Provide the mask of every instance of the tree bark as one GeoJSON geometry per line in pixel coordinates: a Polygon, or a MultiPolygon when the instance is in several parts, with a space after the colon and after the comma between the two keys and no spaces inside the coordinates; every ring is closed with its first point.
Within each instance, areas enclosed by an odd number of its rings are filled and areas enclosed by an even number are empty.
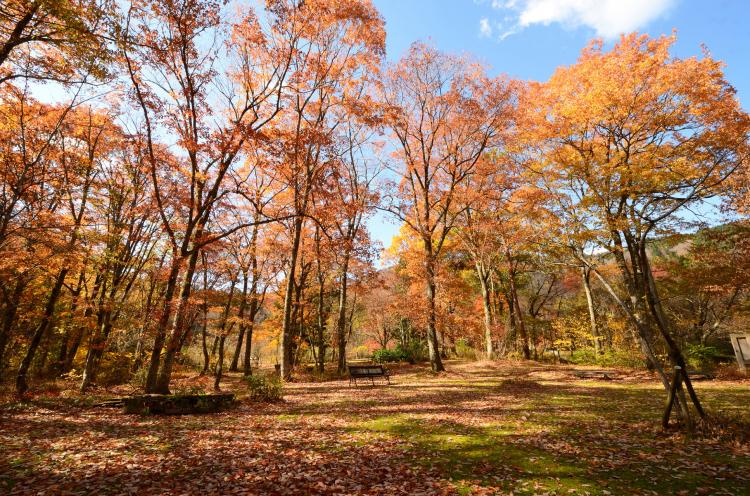
{"type": "Polygon", "coordinates": [[[476,267],[477,275],[479,279],[481,288],[484,314],[484,328],[485,352],[487,359],[492,359],[494,354],[494,349],[492,332],[493,322],[492,317],[491,295],[489,285],[489,274],[481,262],[476,262],[476,267]]]}
{"type": "Polygon", "coordinates": [[[247,327],[243,321],[247,302],[247,298],[249,277],[248,270],[243,270],[243,284],[240,302],[238,312],[238,317],[240,321],[239,333],[236,346],[230,367],[230,372],[234,372],[238,371],[239,359],[242,351],[244,335],[247,327]]]}
{"type": "Polygon", "coordinates": [[[40,322],[36,328],[26,353],[19,367],[16,378],[16,390],[17,394],[22,395],[28,390],[27,375],[37,349],[43,337],[49,328],[51,323],[57,301],[58,301],[64,281],[69,269],[66,267],[59,271],[47,301],[44,313],[40,322]]]}
{"type": "Polygon", "coordinates": [[[338,359],[337,370],[340,376],[346,372],[346,346],[347,342],[346,331],[346,313],[347,301],[348,279],[348,275],[349,253],[344,255],[341,267],[338,308],[337,323],[337,331],[338,359]]]}
{"type": "Polygon", "coordinates": [[[10,337],[13,325],[14,324],[21,296],[27,283],[18,277],[15,283],[13,291],[6,302],[0,329],[0,373],[4,367],[4,363],[5,350],[10,337]]]}
{"type": "MultiPolygon", "coordinates": [[[[169,386],[173,364],[176,356],[179,351],[185,329],[185,320],[187,312],[187,307],[192,287],[192,279],[196,270],[198,257],[201,250],[196,247],[194,247],[188,259],[188,264],[183,278],[182,287],[171,331],[162,362],[154,388],[154,392],[162,394],[169,394],[169,386]]],[[[202,227],[196,235],[198,238],[202,232],[202,227]]]]}
{"type": "Polygon", "coordinates": [[[160,362],[161,353],[163,349],[166,339],[166,333],[169,323],[171,315],[171,306],[173,303],[174,295],[177,285],[180,266],[183,260],[174,252],[165,290],[163,304],[160,317],[158,322],[154,344],[151,355],[144,389],[147,394],[156,393],[156,383],[160,362]]]}
{"type": "Polygon", "coordinates": [[[292,309],[293,295],[296,273],[296,268],[300,245],[303,220],[301,216],[294,219],[294,225],[293,240],[285,291],[282,326],[279,343],[280,367],[281,377],[285,380],[290,380],[292,372],[292,309]]]}
{"type": "Polygon", "coordinates": [[[428,349],[431,366],[433,372],[439,372],[445,370],[440,354],[439,346],[436,329],[436,285],[435,262],[433,253],[431,240],[424,239],[426,278],[426,290],[428,306],[427,325],[427,335],[428,349]]]}
{"type": "Polygon", "coordinates": [[[590,328],[594,343],[595,355],[599,356],[602,352],[601,345],[601,339],[598,330],[592,293],[590,283],[590,268],[585,266],[581,268],[583,285],[587,301],[590,323],[590,328]]]}

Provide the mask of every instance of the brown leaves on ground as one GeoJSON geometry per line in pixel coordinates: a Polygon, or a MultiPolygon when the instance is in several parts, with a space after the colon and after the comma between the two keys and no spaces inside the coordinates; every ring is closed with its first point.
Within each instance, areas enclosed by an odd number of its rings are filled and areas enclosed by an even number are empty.
{"type": "MultiPolygon", "coordinates": [[[[238,409],[220,414],[171,417],[129,416],[112,409],[69,407],[60,399],[5,407],[0,426],[0,491],[12,494],[453,494],[740,494],[749,483],[750,451],[747,445],[717,434],[692,438],[659,432],[657,425],[663,393],[655,382],[635,384],[574,379],[564,367],[485,362],[468,364],[450,363],[449,372],[433,376],[417,366],[398,369],[394,386],[349,388],[347,381],[289,384],[284,404],[242,404],[238,409]]],[[[736,398],[748,392],[746,383],[702,383],[699,390],[710,410],[748,416],[748,405],[736,405],[736,398]]]]}

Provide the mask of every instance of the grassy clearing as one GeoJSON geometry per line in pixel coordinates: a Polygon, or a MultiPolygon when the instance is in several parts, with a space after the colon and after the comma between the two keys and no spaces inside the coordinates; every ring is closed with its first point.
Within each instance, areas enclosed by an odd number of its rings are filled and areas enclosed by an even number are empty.
{"type": "MultiPolygon", "coordinates": [[[[244,403],[238,410],[216,415],[173,417],[135,417],[49,397],[1,410],[0,442],[5,448],[0,463],[0,487],[19,494],[37,493],[40,479],[60,490],[111,492],[125,482],[142,495],[171,491],[195,492],[202,483],[224,492],[247,490],[251,495],[279,491],[285,494],[614,494],[750,495],[750,448],[726,432],[690,437],[675,432],[663,433],[658,426],[665,393],[657,382],[639,377],[615,381],[578,380],[570,375],[570,368],[510,362],[448,363],[448,373],[433,375],[423,367],[403,367],[395,371],[394,385],[352,388],[344,381],[287,384],[284,403],[270,404],[244,403]]],[[[740,424],[750,422],[750,383],[713,381],[696,384],[708,411],[734,418],[740,424]]],[[[230,377],[227,387],[242,388],[238,378],[230,377]]]]}

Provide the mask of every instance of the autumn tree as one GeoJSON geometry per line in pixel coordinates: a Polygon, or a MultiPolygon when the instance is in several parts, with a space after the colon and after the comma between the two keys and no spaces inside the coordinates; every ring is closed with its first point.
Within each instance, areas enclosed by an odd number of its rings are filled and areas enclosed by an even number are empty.
{"type": "Polygon", "coordinates": [[[284,94],[286,112],[275,131],[280,144],[278,169],[289,192],[289,213],[294,219],[290,227],[290,246],[279,348],[282,377],[290,378],[293,359],[293,315],[297,272],[305,222],[311,213],[313,195],[338,162],[335,141],[340,116],[344,113],[365,115],[371,111],[367,96],[361,94],[360,87],[375,74],[384,53],[385,36],[382,19],[369,0],[317,0],[304,2],[276,1],[271,11],[278,15],[280,32],[296,42],[290,63],[291,77],[284,94]]]}
{"type": "MultiPolygon", "coordinates": [[[[282,20],[271,24],[271,33],[267,36],[253,11],[249,11],[234,25],[226,25],[220,4],[196,0],[155,1],[132,5],[128,12],[121,45],[132,89],[133,100],[141,115],[142,135],[156,204],[171,250],[171,263],[151,357],[146,385],[146,391],[168,391],[173,362],[186,331],[184,310],[190,296],[193,277],[201,248],[241,228],[259,222],[254,220],[210,232],[209,224],[218,206],[239,188],[227,179],[249,141],[259,137],[262,128],[278,114],[281,103],[280,96],[290,65],[294,37],[279,36],[282,20]],[[179,155],[166,158],[157,140],[161,132],[176,137],[179,155]],[[220,52],[233,61],[222,76],[216,64],[220,52]],[[229,39],[220,38],[225,29],[232,33],[229,39]],[[163,360],[160,355],[166,344],[163,360]]],[[[271,7],[270,14],[279,13],[271,7]]]]}
{"type": "Polygon", "coordinates": [[[92,76],[99,80],[105,79],[112,69],[111,47],[109,41],[115,13],[115,2],[108,0],[7,0],[0,5],[0,87],[9,82],[22,79],[43,82],[53,81],[61,83],[80,82],[92,76]]]}
{"type": "Polygon", "coordinates": [[[458,206],[457,197],[468,178],[476,172],[477,165],[489,147],[495,147],[510,118],[513,100],[510,87],[505,80],[488,78],[480,66],[459,57],[444,54],[426,45],[418,43],[412,46],[406,56],[390,68],[386,77],[383,99],[389,110],[389,126],[392,132],[395,148],[394,172],[400,177],[398,184],[393,186],[386,208],[406,224],[422,242],[426,301],[427,339],[431,364],[434,371],[445,370],[439,354],[436,328],[436,262],[447,238],[466,205],[458,206]]]}
{"type": "MultiPolygon", "coordinates": [[[[658,370],[666,388],[669,383],[653,351],[654,339],[661,335],[673,364],[685,368],[685,360],[673,336],[672,324],[665,312],[651,265],[648,246],[654,238],[677,228],[682,213],[721,193],[727,178],[747,160],[750,121],[739,105],[734,90],[724,78],[721,63],[710,57],[679,59],[669,54],[676,37],[650,38],[644,35],[632,34],[622,37],[612,50],[604,51],[601,42],[595,42],[585,49],[575,65],[558,69],[548,82],[540,86],[534,97],[538,105],[536,127],[545,153],[537,170],[570,213],[574,211],[585,227],[585,232],[615,259],[627,296],[622,299],[601,276],[591,258],[579,257],[608,289],[635,326],[643,350],[650,364],[658,370]]],[[[689,392],[701,411],[690,384],[686,381],[689,392]]]]}

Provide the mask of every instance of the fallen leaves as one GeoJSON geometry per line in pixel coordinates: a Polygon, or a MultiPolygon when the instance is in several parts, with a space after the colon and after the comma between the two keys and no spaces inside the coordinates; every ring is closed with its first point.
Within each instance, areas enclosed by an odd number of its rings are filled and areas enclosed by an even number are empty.
{"type": "Polygon", "coordinates": [[[630,387],[568,382],[552,368],[532,387],[524,389],[522,380],[508,382],[508,377],[530,372],[513,363],[512,367],[451,364],[459,372],[433,378],[420,373],[419,367],[400,372],[394,386],[351,388],[344,381],[289,384],[284,404],[243,404],[236,410],[212,415],[148,417],[125,415],[111,409],[64,406],[55,402],[3,411],[0,427],[0,491],[12,494],[279,494],[365,495],[516,494],[689,494],[741,494],[749,482],[750,455],[747,446],[717,438],[689,439],[653,431],[662,397],[652,394],[649,384],[630,387]]]}

